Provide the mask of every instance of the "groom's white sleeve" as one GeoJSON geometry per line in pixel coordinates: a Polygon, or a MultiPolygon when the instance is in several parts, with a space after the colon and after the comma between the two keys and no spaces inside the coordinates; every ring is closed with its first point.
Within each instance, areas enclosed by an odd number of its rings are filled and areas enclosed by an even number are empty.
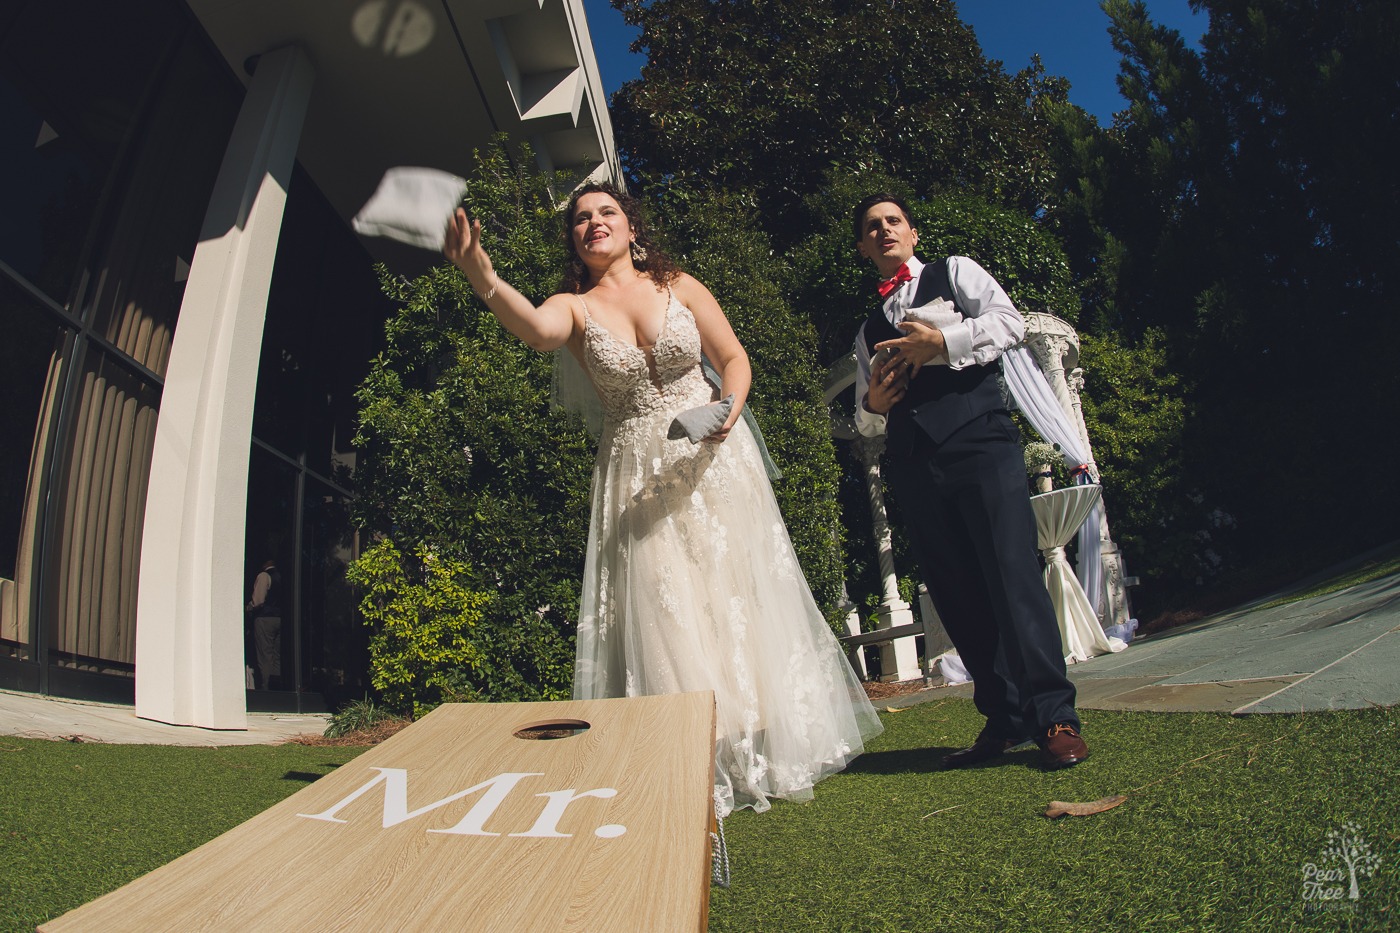
{"type": "Polygon", "coordinates": [[[1024,319],[995,278],[974,260],[963,256],[950,257],[948,268],[950,283],[956,295],[961,321],[941,327],[947,351],[947,365],[956,371],[979,363],[985,365],[997,360],[1007,349],[1021,342],[1024,336],[1024,319]]]}
{"type": "Polygon", "coordinates": [[[855,386],[855,409],[854,418],[857,429],[863,436],[874,437],[885,433],[887,424],[887,416],[866,411],[863,403],[868,390],[871,371],[871,360],[867,349],[863,323],[855,341],[854,350],[857,366],[855,386]]]}

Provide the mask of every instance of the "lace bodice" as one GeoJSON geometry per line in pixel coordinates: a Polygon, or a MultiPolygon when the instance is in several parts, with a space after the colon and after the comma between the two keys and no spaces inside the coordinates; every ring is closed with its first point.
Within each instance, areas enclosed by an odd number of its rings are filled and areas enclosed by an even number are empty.
{"type": "Polygon", "coordinates": [[[641,416],[674,411],[707,401],[712,391],[700,368],[701,340],[693,315],[668,289],[668,303],[661,333],[652,348],[644,349],[622,340],[593,320],[581,296],[585,316],[584,353],[589,373],[597,389],[607,423],[616,423],[641,416]]]}

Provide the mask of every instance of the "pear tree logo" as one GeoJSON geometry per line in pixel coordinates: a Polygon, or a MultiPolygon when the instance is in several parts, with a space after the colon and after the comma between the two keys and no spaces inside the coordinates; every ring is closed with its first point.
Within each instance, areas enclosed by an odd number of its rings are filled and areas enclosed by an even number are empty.
{"type": "Polygon", "coordinates": [[[1357,823],[1345,822],[1340,829],[1329,830],[1326,844],[1321,852],[1321,864],[1309,862],[1303,866],[1303,898],[1310,906],[1354,906],[1360,898],[1360,879],[1371,877],[1381,864],[1381,858],[1364,838],[1357,823]],[[1351,904],[1333,903],[1350,900],[1351,904]]]}

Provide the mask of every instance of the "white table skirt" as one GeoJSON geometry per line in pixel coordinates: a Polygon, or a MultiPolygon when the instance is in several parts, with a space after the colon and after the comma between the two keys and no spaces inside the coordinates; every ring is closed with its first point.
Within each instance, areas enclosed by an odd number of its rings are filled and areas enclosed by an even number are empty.
{"type": "Polygon", "coordinates": [[[1065,555],[1064,547],[1078,530],[1101,494],[1101,486],[1090,484],[1063,488],[1030,497],[1037,523],[1038,544],[1046,561],[1044,577],[1058,621],[1067,664],[1084,660],[1099,654],[1121,651],[1127,646],[1121,639],[1107,637],[1065,555]]]}

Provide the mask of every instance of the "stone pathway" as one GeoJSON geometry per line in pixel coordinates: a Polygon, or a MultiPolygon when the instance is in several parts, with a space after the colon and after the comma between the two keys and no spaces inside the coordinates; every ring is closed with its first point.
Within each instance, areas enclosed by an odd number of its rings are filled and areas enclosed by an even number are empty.
{"type": "MultiPolygon", "coordinates": [[[[1080,708],[1174,712],[1214,711],[1238,714],[1290,713],[1400,705],[1400,577],[1399,573],[1332,593],[1269,608],[1270,599],[1135,641],[1122,653],[1103,655],[1069,666],[1080,708]]],[[[949,696],[971,696],[971,684],[929,689],[877,701],[877,707],[901,707],[949,696]]]]}

